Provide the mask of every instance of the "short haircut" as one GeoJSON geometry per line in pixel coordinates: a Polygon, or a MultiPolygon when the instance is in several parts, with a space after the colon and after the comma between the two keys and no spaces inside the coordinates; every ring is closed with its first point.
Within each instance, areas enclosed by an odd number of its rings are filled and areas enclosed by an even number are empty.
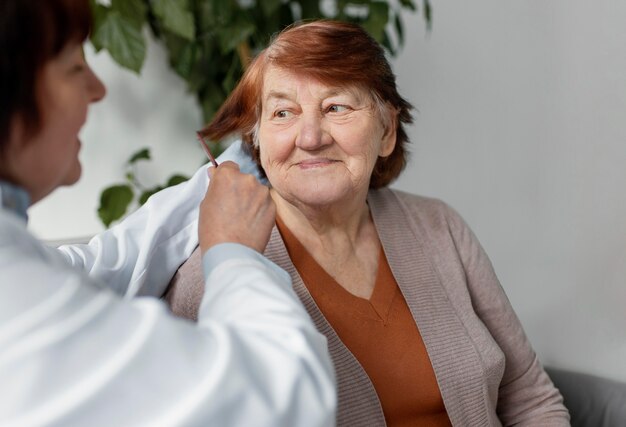
{"type": "Polygon", "coordinates": [[[10,128],[14,118],[19,118],[24,125],[28,136],[36,134],[41,128],[41,116],[37,94],[39,77],[44,66],[47,62],[57,56],[70,41],[81,42],[87,38],[92,26],[92,17],[89,0],[0,0],[0,155],[5,150],[10,134],[10,128]]]}
{"type": "Polygon", "coordinates": [[[399,176],[408,161],[407,145],[409,140],[403,125],[412,123],[411,106],[397,91],[396,80],[382,47],[358,25],[349,23],[327,20],[321,20],[292,25],[277,35],[266,49],[253,60],[236,87],[208,125],[201,131],[204,136],[212,140],[219,140],[233,133],[239,133],[256,162],[260,165],[258,148],[255,139],[261,112],[263,77],[269,65],[313,78],[327,85],[343,87],[355,87],[366,90],[372,95],[374,107],[378,106],[378,115],[384,126],[396,126],[396,143],[393,151],[387,158],[379,158],[374,168],[369,188],[380,188],[388,185],[399,176]]]}

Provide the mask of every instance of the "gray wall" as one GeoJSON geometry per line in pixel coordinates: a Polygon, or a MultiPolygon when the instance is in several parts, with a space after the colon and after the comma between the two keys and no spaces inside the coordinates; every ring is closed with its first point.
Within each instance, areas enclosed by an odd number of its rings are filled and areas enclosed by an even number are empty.
{"type": "MultiPolygon", "coordinates": [[[[427,34],[420,16],[406,17],[408,44],[394,63],[401,91],[417,108],[415,125],[411,127],[412,159],[396,188],[443,199],[459,211],[470,224],[489,253],[496,270],[543,363],[626,380],[626,192],[626,2],[617,0],[573,1],[434,1],[434,30],[427,34]]],[[[191,173],[202,158],[192,131],[202,125],[191,98],[181,94],[183,85],[163,67],[164,58],[160,49],[151,45],[145,77],[140,80],[112,65],[106,55],[89,55],[95,68],[109,85],[109,97],[91,110],[91,121],[83,133],[85,145],[82,155],[86,171],[79,186],[58,192],[31,210],[32,228],[40,236],[53,239],[89,235],[101,230],[94,213],[100,189],[123,176],[121,165],[132,151],[151,144],[156,161],[142,172],[155,182],[174,170],[191,173]]]]}

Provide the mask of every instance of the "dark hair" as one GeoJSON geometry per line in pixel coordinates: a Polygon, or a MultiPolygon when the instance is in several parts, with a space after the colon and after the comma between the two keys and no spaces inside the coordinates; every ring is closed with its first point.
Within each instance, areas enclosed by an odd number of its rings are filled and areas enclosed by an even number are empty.
{"type": "MultiPolygon", "coordinates": [[[[317,79],[324,84],[363,88],[372,94],[375,104],[395,116],[392,125],[396,126],[396,143],[393,152],[387,157],[378,159],[370,181],[370,188],[380,188],[388,185],[397,178],[406,165],[408,137],[403,125],[412,123],[411,106],[397,91],[395,77],[380,45],[358,25],[337,21],[322,20],[296,24],[281,32],[253,61],[234,90],[211,121],[201,132],[211,140],[218,140],[235,132],[241,133],[243,141],[259,164],[259,153],[254,140],[261,110],[261,98],[264,74],[269,64],[317,79]]],[[[382,114],[383,123],[388,114],[382,114]]]]}
{"type": "Polygon", "coordinates": [[[9,138],[11,124],[14,118],[19,118],[25,126],[25,131],[30,135],[36,134],[42,125],[37,96],[38,78],[45,64],[59,54],[70,41],[80,42],[86,39],[92,27],[92,16],[88,0],[0,0],[0,155],[5,148],[9,138]]]}

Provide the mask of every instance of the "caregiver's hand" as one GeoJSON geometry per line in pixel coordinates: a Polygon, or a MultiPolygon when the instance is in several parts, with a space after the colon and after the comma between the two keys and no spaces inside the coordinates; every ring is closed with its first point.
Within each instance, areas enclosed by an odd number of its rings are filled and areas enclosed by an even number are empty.
{"type": "Polygon", "coordinates": [[[200,206],[199,223],[199,242],[202,253],[214,245],[228,242],[242,244],[262,253],[267,245],[275,219],[276,208],[267,187],[259,183],[254,176],[241,173],[237,164],[226,160],[216,168],[209,168],[210,181],[206,195],[200,206]]]}

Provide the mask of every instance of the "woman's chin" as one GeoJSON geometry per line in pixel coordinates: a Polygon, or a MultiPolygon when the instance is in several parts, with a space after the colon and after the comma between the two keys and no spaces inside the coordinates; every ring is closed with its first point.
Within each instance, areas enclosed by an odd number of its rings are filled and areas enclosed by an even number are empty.
{"type": "Polygon", "coordinates": [[[61,183],[62,186],[70,186],[76,184],[79,180],[82,174],[82,168],[81,163],[77,161],[75,165],[68,172],[64,178],[61,183]]]}
{"type": "Polygon", "coordinates": [[[303,191],[295,195],[295,198],[303,205],[313,208],[326,208],[338,205],[342,205],[345,201],[352,200],[351,196],[351,192],[340,192],[336,189],[313,189],[309,191],[303,191]]]}

